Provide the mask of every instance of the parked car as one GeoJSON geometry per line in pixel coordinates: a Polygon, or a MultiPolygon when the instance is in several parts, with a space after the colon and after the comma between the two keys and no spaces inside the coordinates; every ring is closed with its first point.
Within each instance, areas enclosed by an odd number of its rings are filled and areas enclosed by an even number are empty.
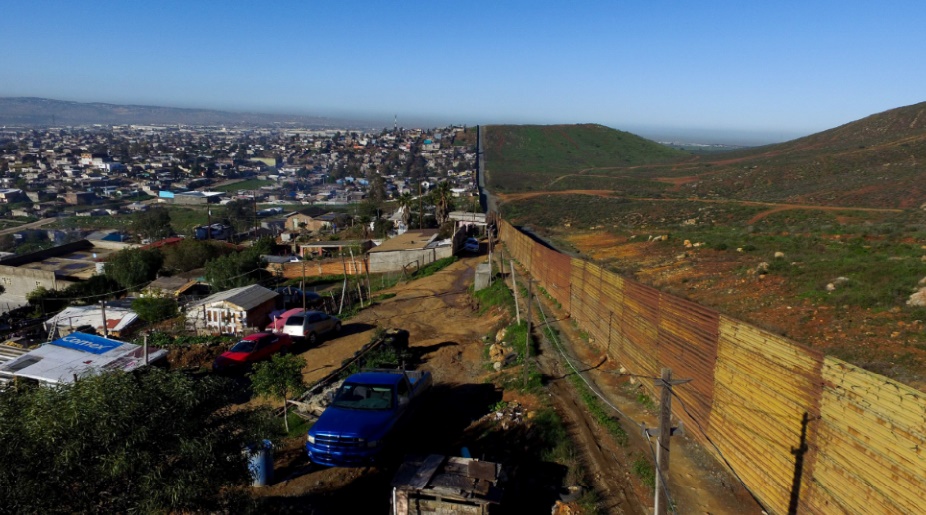
{"type": "Polygon", "coordinates": [[[475,238],[470,237],[466,240],[464,244],[464,250],[468,252],[472,252],[477,253],[480,251],[480,245],[479,241],[475,238]]]}
{"type": "Polygon", "coordinates": [[[328,406],[307,434],[306,450],[311,461],[318,464],[332,466],[358,466],[372,463],[383,448],[386,439],[399,424],[403,417],[432,385],[432,375],[426,371],[384,370],[372,370],[350,375],[336,392],[333,402],[328,406]]]}
{"type": "Polygon", "coordinates": [[[299,308],[294,308],[282,312],[276,311],[271,313],[271,323],[264,329],[268,332],[283,333],[283,329],[286,321],[290,316],[302,314],[306,310],[299,308]]]}
{"type": "Polygon", "coordinates": [[[293,343],[292,339],[289,335],[263,332],[246,336],[235,344],[228,350],[215,359],[212,370],[219,372],[233,372],[246,370],[251,364],[270,358],[273,354],[288,352],[293,343]]]}
{"type": "Polygon", "coordinates": [[[319,337],[333,332],[336,333],[341,330],[341,322],[338,318],[319,311],[305,311],[304,313],[290,315],[284,323],[283,332],[288,335],[294,338],[304,339],[310,344],[314,345],[319,337]]]}

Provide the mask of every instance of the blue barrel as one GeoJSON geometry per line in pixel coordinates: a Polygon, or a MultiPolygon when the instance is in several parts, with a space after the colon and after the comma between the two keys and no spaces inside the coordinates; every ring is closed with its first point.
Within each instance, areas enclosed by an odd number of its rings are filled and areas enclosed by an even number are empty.
{"type": "Polygon", "coordinates": [[[259,445],[248,445],[245,451],[248,457],[248,468],[253,480],[253,486],[267,486],[272,482],[274,465],[273,458],[273,447],[271,442],[265,439],[259,445]]]}

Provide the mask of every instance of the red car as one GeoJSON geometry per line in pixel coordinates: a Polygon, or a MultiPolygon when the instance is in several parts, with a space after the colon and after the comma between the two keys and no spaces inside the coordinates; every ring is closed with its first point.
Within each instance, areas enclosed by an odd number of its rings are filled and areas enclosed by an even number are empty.
{"type": "Polygon", "coordinates": [[[255,333],[245,337],[216,359],[213,365],[213,370],[219,372],[226,371],[243,370],[256,362],[268,359],[274,354],[281,352],[288,352],[293,343],[290,335],[269,333],[255,333]]]}

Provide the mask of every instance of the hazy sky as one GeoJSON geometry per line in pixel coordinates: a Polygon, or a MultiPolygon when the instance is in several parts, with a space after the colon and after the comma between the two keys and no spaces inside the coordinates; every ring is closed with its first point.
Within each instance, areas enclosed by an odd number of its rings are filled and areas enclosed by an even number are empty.
{"type": "Polygon", "coordinates": [[[698,133],[700,139],[778,141],[827,129],[878,112],[926,100],[926,1],[910,1],[632,1],[488,2],[320,1],[277,2],[271,1],[5,1],[0,18],[0,96],[38,96],[58,99],[334,116],[391,121],[393,113],[407,123],[599,123],[649,136],[698,133]]]}

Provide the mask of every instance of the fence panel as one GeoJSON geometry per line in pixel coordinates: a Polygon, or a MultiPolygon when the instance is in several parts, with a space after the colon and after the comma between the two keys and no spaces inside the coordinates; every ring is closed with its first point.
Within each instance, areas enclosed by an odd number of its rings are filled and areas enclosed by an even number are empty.
{"type": "Polygon", "coordinates": [[[676,389],[677,394],[688,409],[681,418],[689,425],[701,420],[702,429],[708,431],[713,394],[714,370],[717,354],[717,342],[719,331],[719,314],[715,311],[697,304],[671,295],[663,294],[660,300],[660,309],[658,343],[658,359],[660,366],[672,368],[674,377],[692,380],[683,387],[676,389]]]}
{"type": "Polygon", "coordinates": [[[905,385],[869,372],[832,357],[826,357],[822,371],[823,387],[818,434],[819,449],[814,469],[814,485],[807,495],[807,503],[816,512],[883,513],[926,513],[926,395],[905,385]]]}
{"type": "Polygon", "coordinates": [[[738,474],[758,497],[775,513],[787,513],[793,500],[792,494],[800,491],[793,485],[796,477],[803,490],[812,474],[812,456],[801,454],[801,462],[793,451],[813,442],[815,425],[806,423],[805,415],[810,419],[817,417],[821,388],[819,379],[823,355],[781,337],[735,320],[721,316],[712,407],[710,415],[710,436],[738,474]]]}
{"type": "MultiPolygon", "coordinates": [[[[621,324],[625,337],[623,348],[627,363],[626,367],[633,373],[648,376],[658,376],[661,368],[658,362],[658,356],[656,348],[658,338],[659,306],[660,292],[654,288],[630,281],[625,281],[624,294],[624,307],[621,317],[621,324]]],[[[652,381],[647,381],[648,386],[652,387],[652,381]]]]}

